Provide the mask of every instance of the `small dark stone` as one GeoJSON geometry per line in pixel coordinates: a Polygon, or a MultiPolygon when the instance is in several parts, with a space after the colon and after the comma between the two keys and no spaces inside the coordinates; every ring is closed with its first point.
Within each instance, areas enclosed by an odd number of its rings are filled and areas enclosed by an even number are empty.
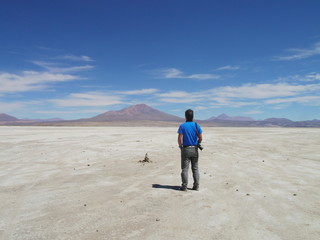
{"type": "Polygon", "coordinates": [[[297,194],[293,194],[293,196],[297,196],[297,194]]]}
{"type": "Polygon", "coordinates": [[[237,188],[236,191],[239,191],[237,188]]]}
{"type": "Polygon", "coordinates": [[[90,164],[87,164],[87,166],[90,166],[90,164]]]}
{"type": "Polygon", "coordinates": [[[156,221],[160,221],[160,219],[158,218],[156,218],[156,221]]]}
{"type": "Polygon", "coordinates": [[[250,194],[248,193],[245,195],[250,196],[250,194]]]}
{"type": "Polygon", "coordinates": [[[139,161],[139,162],[144,163],[148,163],[152,162],[149,158],[147,153],[146,152],[144,159],[139,161]]]}
{"type": "Polygon", "coordinates": [[[85,207],[88,205],[84,204],[84,208],[85,207]]]}

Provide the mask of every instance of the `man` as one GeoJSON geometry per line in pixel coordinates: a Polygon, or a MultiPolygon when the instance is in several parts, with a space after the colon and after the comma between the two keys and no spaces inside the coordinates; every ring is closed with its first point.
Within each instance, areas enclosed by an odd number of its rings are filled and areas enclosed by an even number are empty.
{"type": "Polygon", "coordinates": [[[182,171],[181,173],[182,185],[180,190],[187,191],[188,179],[188,172],[190,163],[191,161],[191,165],[193,176],[194,181],[192,190],[199,191],[199,179],[198,158],[199,154],[198,153],[198,148],[202,146],[200,144],[202,141],[202,130],[199,124],[193,122],[193,110],[189,109],[185,111],[185,116],[186,122],[180,125],[178,132],[178,143],[181,150],[181,167],[182,171]]]}

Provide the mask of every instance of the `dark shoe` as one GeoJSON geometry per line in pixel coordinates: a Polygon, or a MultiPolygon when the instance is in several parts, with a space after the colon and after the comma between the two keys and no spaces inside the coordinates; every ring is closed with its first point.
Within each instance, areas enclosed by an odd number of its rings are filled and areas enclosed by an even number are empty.
{"type": "Polygon", "coordinates": [[[187,191],[187,188],[185,187],[180,187],[180,189],[178,190],[183,191],[187,191]]]}
{"type": "Polygon", "coordinates": [[[191,189],[195,191],[199,191],[199,186],[195,186],[191,189]]]}

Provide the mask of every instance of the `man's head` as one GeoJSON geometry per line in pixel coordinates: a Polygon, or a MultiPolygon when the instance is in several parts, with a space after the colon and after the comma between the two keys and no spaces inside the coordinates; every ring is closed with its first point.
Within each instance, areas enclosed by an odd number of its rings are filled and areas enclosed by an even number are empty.
{"type": "Polygon", "coordinates": [[[187,122],[189,122],[193,121],[193,110],[189,109],[185,111],[185,117],[187,122]]]}

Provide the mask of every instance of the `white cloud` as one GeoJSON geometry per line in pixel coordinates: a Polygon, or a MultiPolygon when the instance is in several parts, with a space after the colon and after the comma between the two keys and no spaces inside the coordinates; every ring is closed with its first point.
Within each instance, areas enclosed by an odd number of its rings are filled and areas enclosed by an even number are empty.
{"type": "Polygon", "coordinates": [[[311,73],[305,77],[308,77],[306,78],[310,80],[308,81],[311,81],[320,80],[320,73],[311,73]]]}
{"type": "Polygon", "coordinates": [[[248,106],[259,106],[259,105],[294,102],[302,104],[309,104],[312,100],[316,101],[318,98],[308,97],[318,93],[320,89],[320,84],[296,85],[285,83],[279,83],[277,84],[248,84],[237,87],[229,86],[220,87],[197,92],[177,91],[162,92],[154,95],[155,99],[161,102],[172,103],[196,103],[203,106],[212,108],[223,107],[229,107],[238,108],[248,106]],[[289,96],[293,99],[288,100],[289,96]]]}
{"type": "Polygon", "coordinates": [[[202,80],[215,79],[219,79],[220,77],[219,75],[211,74],[196,74],[186,75],[181,71],[175,68],[167,68],[165,69],[157,70],[153,73],[156,74],[158,78],[177,79],[193,79],[202,80]]]}
{"type": "Polygon", "coordinates": [[[37,107],[43,104],[43,101],[37,100],[27,100],[25,101],[0,101],[0,113],[6,113],[15,112],[19,112],[19,114],[22,112],[26,112],[30,111],[27,109],[34,109],[34,107],[37,107]]]}
{"type": "Polygon", "coordinates": [[[121,97],[119,96],[107,95],[103,93],[99,92],[89,92],[85,93],[74,93],[70,94],[67,98],[63,99],[52,99],[48,101],[52,102],[58,106],[67,107],[84,107],[103,106],[107,106],[117,104],[122,104],[123,102],[121,97]]]}
{"type": "Polygon", "coordinates": [[[24,107],[25,105],[25,103],[21,102],[0,102],[0,113],[6,113],[16,110],[18,110],[24,107]]]}
{"type": "Polygon", "coordinates": [[[276,60],[284,60],[282,61],[291,60],[297,60],[306,58],[314,56],[320,54],[320,42],[319,42],[315,44],[310,48],[308,49],[297,49],[299,48],[291,49],[286,50],[293,53],[293,54],[286,56],[284,56],[276,57],[276,60]]]}
{"type": "Polygon", "coordinates": [[[304,75],[292,75],[285,77],[280,77],[275,80],[278,82],[311,82],[315,81],[320,80],[320,73],[315,72],[311,72],[311,73],[304,75]]]}
{"type": "Polygon", "coordinates": [[[220,76],[212,74],[192,74],[192,75],[181,77],[183,78],[194,79],[203,80],[212,79],[216,79],[220,78],[220,76]]]}
{"type": "Polygon", "coordinates": [[[240,69],[240,67],[235,65],[225,65],[227,66],[223,66],[216,69],[217,71],[224,70],[236,70],[240,69]]]}
{"type": "Polygon", "coordinates": [[[205,93],[199,92],[194,92],[176,91],[171,91],[169,92],[156,94],[156,97],[159,97],[159,101],[163,102],[172,103],[192,103],[200,101],[202,101],[204,98],[205,93]]]}
{"type": "Polygon", "coordinates": [[[170,97],[179,98],[190,97],[191,94],[187,92],[183,91],[169,91],[171,92],[161,93],[157,94],[158,97],[167,97],[172,98],[170,97]]]}
{"type": "Polygon", "coordinates": [[[94,61],[93,59],[89,57],[84,55],[80,56],[70,55],[65,55],[60,57],[63,59],[65,59],[75,61],[83,61],[87,62],[94,61]]]}
{"type": "Polygon", "coordinates": [[[234,99],[219,97],[214,97],[212,98],[208,98],[208,101],[209,102],[210,102],[210,106],[217,107],[230,107],[237,108],[245,106],[250,106],[259,105],[259,102],[255,101],[241,101],[238,99],[234,99]],[[211,100],[214,102],[211,102],[209,100],[211,100]]]}
{"type": "Polygon", "coordinates": [[[209,108],[207,107],[201,106],[197,106],[196,105],[195,110],[205,110],[209,108]]]}
{"type": "Polygon", "coordinates": [[[92,113],[100,113],[108,111],[109,110],[103,109],[93,109],[89,108],[91,109],[72,110],[65,111],[53,110],[43,110],[35,111],[35,113],[46,114],[50,114],[48,115],[55,114],[66,114],[70,115],[75,114],[92,113]]]}
{"type": "Polygon", "coordinates": [[[266,100],[265,103],[268,104],[276,104],[293,103],[297,103],[311,105],[317,106],[319,105],[320,107],[320,96],[299,96],[301,97],[287,98],[281,98],[266,100]]]}
{"type": "Polygon", "coordinates": [[[49,67],[45,68],[52,72],[58,72],[62,73],[69,72],[76,72],[86,70],[92,69],[95,67],[91,65],[84,65],[82,66],[77,66],[61,68],[62,67],[49,67]]]}
{"type": "Polygon", "coordinates": [[[199,99],[189,98],[160,98],[159,101],[169,103],[193,103],[199,101],[199,99]]]}
{"type": "Polygon", "coordinates": [[[120,94],[129,95],[139,95],[152,94],[159,91],[160,90],[156,89],[151,88],[149,89],[134,90],[128,91],[121,91],[117,92],[120,94]]]}
{"type": "Polygon", "coordinates": [[[252,84],[248,84],[238,87],[233,87],[229,86],[221,87],[211,90],[212,94],[216,96],[227,98],[238,98],[257,99],[261,99],[279,97],[285,97],[298,95],[303,93],[312,92],[320,89],[320,84],[298,85],[292,85],[285,83],[280,83],[276,84],[258,84],[254,85],[252,84]]]}
{"type": "Polygon", "coordinates": [[[29,91],[40,90],[48,88],[48,83],[53,83],[71,81],[80,78],[73,75],[67,74],[55,73],[45,72],[27,71],[23,71],[20,75],[16,74],[6,73],[0,73],[0,92],[6,93],[23,92],[29,91]]]}
{"type": "Polygon", "coordinates": [[[264,113],[262,111],[256,110],[251,110],[253,111],[248,111],[244,113],[250,115],[251,115],[264,113]]]}
{"type": "Polygon", "coordinates": [[[41,67],[42,67],[51,72],[65,73],[68,72],[75,72],[92,69],[95,67],[91,65],[76,66],[68,67],[60,67],[56,66],[59,64],[55,63],[42,61],[33,61],[33,63],[41,67]]]}
{"type": "Polygon", "coordinates": [[[163,75],[163,77],[168,78],[181,78],[181,77],[183,74],[184,73],[179,70],[174,68],[168,68],[166,69],[159,70],[163,75]]]}

